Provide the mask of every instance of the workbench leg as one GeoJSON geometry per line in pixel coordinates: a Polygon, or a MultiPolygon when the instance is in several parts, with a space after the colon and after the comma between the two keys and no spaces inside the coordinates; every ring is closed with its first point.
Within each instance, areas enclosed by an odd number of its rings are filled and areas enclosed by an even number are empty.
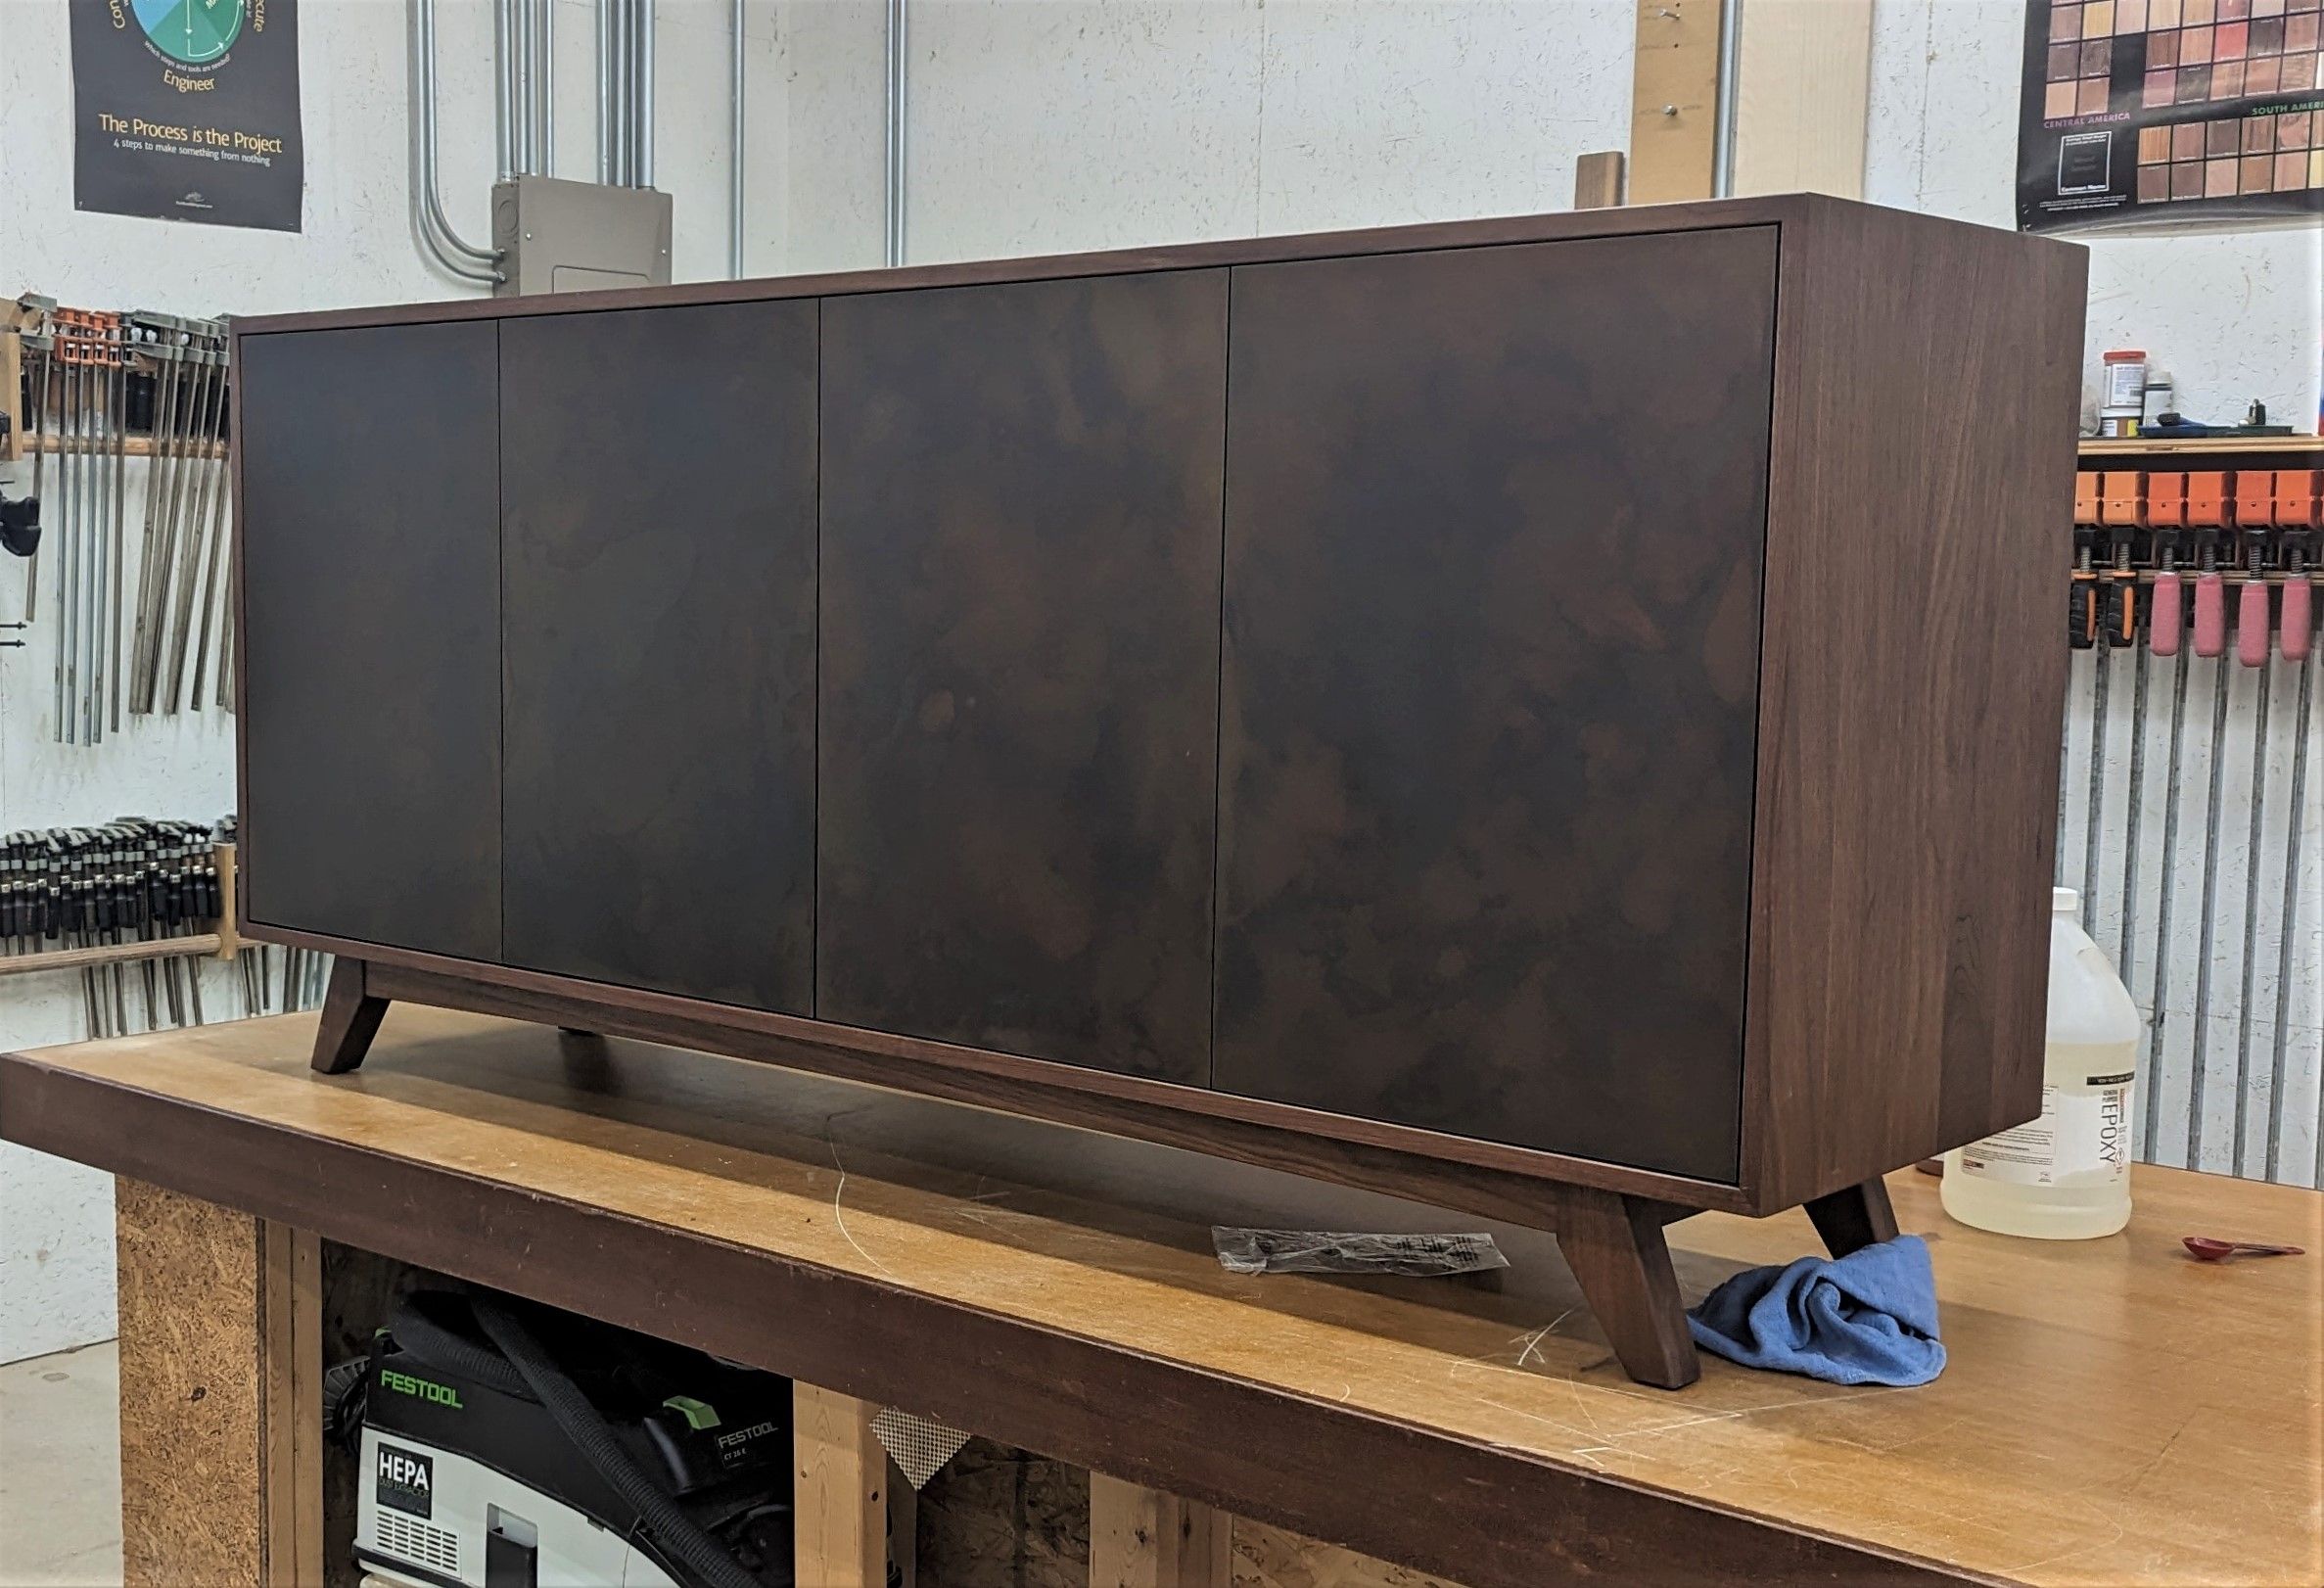
{"type": "Polygon", "coordinates": [[[1661,1208],[1648,1200],[1578,1186],[1560,1191],[1557,1232],[1558,1245],[1621,1365],[1634,1381],[1675,1390],[1695,1381],[1701,1372],[1663,1234],[1661,1208]]]}
{"type": "Polygon", "coordinates": [[[362,959],[340,956],[334,958],[317,1029],[311,1063],[313,1070],[333,1075],[352,1070],[361,1063],[389,1006],[386,1000],[370,996],[366,990],[366,965],[362,959]]]}
{"type": "Polygon", "coordinates": [[[1898,1231],[1884,1180],[1876,1178],[1805,1203],[1808,1216],[1834,1257],[1842,1257],[1871,1244],[1894,1238],[1898,1231]]]}
{"type": "Polygon", "coordinates": [[[123,1579],[128,1588],[174,1588],[193,1583],[252,1583],[273,1588],[318,1588],[322,1581],[320,1244],[312,1235],[124,1178],[116,1183],[123,1579]]]}
{"type": "Polygon", "coordinates": [[[876,1406],[801,1381],[794,1382],[794,1475],[795,1579],[801,1588],[885,1588],[887,1580],[887,1505],[888,1458],[872,1429],[876,1406]]]}
{"type": "Polygon", "coordinates": [[[1092,1471],[1091,1475],[1090,1588],[1232,1588],[1232,1516],[1211,1507],[1092,1471]]]}

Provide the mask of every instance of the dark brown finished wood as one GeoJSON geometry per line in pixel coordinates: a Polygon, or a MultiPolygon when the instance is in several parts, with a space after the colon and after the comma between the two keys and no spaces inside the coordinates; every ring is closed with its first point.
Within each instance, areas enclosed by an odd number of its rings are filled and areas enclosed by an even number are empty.
{"type": "Polygon", "coordinates": [[[813,970],[816,525],[816,306],[796,302],[526,318],[500,326],[504,648],[502,851],[505,961],[545,971],[792,1013],[811,1013],[813,970]],[[641,422],[652,426],[653,444],[635,445],[641,422]]]}
{"type": "Polygon", "coordinates": [[[1558,1193],[1557,1243],[1627,1374],[1636,1381],[1677,1390],[1697,1380],[1701,1371],[1662,1231],[1668,1212],[1643,1200],[1585,1188],[1564,1188],[1558,1193]]]}
{"type": "MultiPolygon", "coordinates": [[[[1834,1193],[2032,1112],[2058,666],[2040,570],[2016,555],[2065,491],[2081,265],[2060,245],[1804,197],[631,295],[592,306],[819,303],[878,352],[819,374],[820,401],[853,429],[820,448],[820,913],[865,926],[848,956],[820,918],[823,991],[868,980],[810,1017],[410,944],[404,933],[272,916],[260,874],[249,935],[363,957],[370,990],[660,1036],[1375,1185],[1449,1180],[1452,1194],[1548,1224],[1565,1183],[1672,1205],[1772,1209],[1834,1193]],[[1201,451],[1204,380],[1150,381],[1152,412],[1124,396],[1168,359],[1206,377],[1232,349],[1215,592],[1124,526],[1126,511],[1200,518],[1201,451]],[[1225,270],[1223,311],[1139,319],[1085,305],[1199,293],[1225,270]],[[1215,919],[1184,938],[1202,892],[1175,882],[1216,812],[1215,919]],[[995,326],[948,322],[947,304],[1082,304],[995,326]],[[1183,631],[1205,599],[1232,648],[1217,675],[1183,631]],[[1227,752],[1202,802],[1204,681],[1227,752]],[[1897,546],[1925,548],[1933,577],[1897,580],[1897,546]],[[2014,394],[1969,412],[1946,394],[1973,387],[2014,394]],[[1962,335],[1961,286],[1994,308],[1962,335]]],[[[544,333],[593,305],[570,301],[384,314],[414,335],[477,314],[544,333]]],[[[245,801],[256,867],[272,864],[263,801],[245,801]]],[[[328,321],[241,330],[252,349],[328,321]]],[[[587,816],[599,791],[554,792],[587,816]]]]}
{"type": "Polygon", "coordinates": [[[1715,1181],[1737,1179],[1745,915],[1777,234],[1766,228],[1241,267],[1235,272],[1230,430],[1216,1074],[1222,1090],[1715,1181]]]}
{"type": "Polygon", "coordinates": [[[495,959],[500,950],[497,332],[489,325],[444,325],[238,340],[235,393],[243,428],[236,437],[242,491],[235,515],[243,619],[237,637],[245,781],[240,807],[248,842],[238,905],[246,918],[471,958],[495,959]]]}
{"type": "Polygon", "coordinates": [[[1211,874],[1215,844],[1221,486],[1226,369],[1226,273],[1206,270],[829,299],[823,303],[818,909],[815,1013],[822,1019],[1200,1086],[1209,1080],[1211,874]]]}
{"type": "MultiPolygon", "coordinates": [[[[1427,1134],[1375,1127],[1359,1137],[1335,1138],[1315,1127],[1333,1122],[1303,1110],[1249,1103],[1137,1078],[1119,1077],[1108,1095],[1090,1089],[1076,1067],[729,1010],[653,995],[561,992],[553,978],[529,978],[524,986],[374,961],[365,966],[364,987],[384,999],[559,1025],[586,1016],[591,1030],[573,1033],[584,1046],[596,1032],[693,1047],[777,1066],[1021,1113],[1546,1229],[1556,1228],[1559,1193],[1523,1155],[1517,1168],[1450,1160],[1427,1134]]],[[[1729,1189],[1631,1176],[1639,1185],[1679,1193],[1686,1202],[1632,1197],[1673,1219],[1704,1205],[1741,1206],[1729,1189]]],[[[1599,1174],[1599,1166],[1577,1162],[1548,1171],[1578,1182],[1599,1174]]]]}
{"type": "Polygon", "coordinates": [[[365,961],[342,956],[332,961],[312,1052],[311,1067],[320,1073],[339,1074],[360,1066],[388,1009],[388,1000],[367,993],[365,961]]]}
{"type": "Polygon", "coordinates": [[[1879,1179],[1807,1200],[1804,1209],[1834,1257],[1841,1257],[1866,1246],[1896,1238],[1898,1229],[1884,1182],[1879,1179]]]}
{"type": "Polygon", "coordinates": [[[2056,637],[2054,580],[2023,548],[2052,534],[2069,511],[2086,273],[2083,250],[1813,196],[1784,248],[1762,634],[1743,1148],[1746,1184],[1763,1209],[1807,1200],[2033,1116],[2038,1110],[2057,772],[2068,654],[2056,637]],[[1913,578],[1895,578],[1897,547],[1911,547],[1913,578]],[[1925,381],[1941,367],[1951,391],[1925,381]]]}
{"type": "MultiPolygon", "coordinates": [[[[488,1173],[447,1171],[385,1146],[294,1130],[104,1082],[20,1056],[0,1059],[0,1117],[11,1140],[290,1224],[334,1240],[656,1334],[883,1405],[905,1406],[994,1438],[1453,1577],[1471,1588],[1529,1588],[1568,1576],[1611,1584],[1716,1584],[1736,1579],[1915,1584],[1957,1579],[1942,1566],[1604,1476],[1588,1468],[1350,1408],[936,1297],[898,1280],[858,1277],[562,1196],[537,1194],[488,1173]]],[[[719,1108],[695,1098],[665,1117],[716,1119],[719,1108]]],[[[647,1100],[615,1093],[604,1105],[617,1114],[647,1100]]]]}
{"type": "Polygon", "coordinates": [[[1649,233],[1672,233],[1804,220],[1818,200],[1809,194],[1644,206],[1625,210],[1577,210],[1284,235],[1268,235],[1061,255],[951,261],[943,263],[590,292],[387,304],[234,317],[234,334],[255,335],[353,326],[401,325],[476,319],[502,319],[629,308],[915,291],[926,288],[1212,268],[1247,263],[1649,233]]]}

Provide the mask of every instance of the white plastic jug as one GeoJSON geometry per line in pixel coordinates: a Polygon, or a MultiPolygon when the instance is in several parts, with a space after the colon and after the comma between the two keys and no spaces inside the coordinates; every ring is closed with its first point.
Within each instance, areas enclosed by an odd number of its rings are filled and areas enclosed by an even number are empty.
{"type": "Polygon", "coordinates": [[[2108,959],[2077,923],[2078,894],[2072,889],[2054,889],[2050,939],[2045,1067],[2041,1113],[2036,1119],[1945,1155],[1941,1199],[1947,1214],[1968,1225],[2008,1235],[2056,1239],[2089,1238],[2115,1234],[2127,1224],[2131,1206],[2128,1183],[2133,1089],[2142,1022],[2135,1004],[2108,959]]]}

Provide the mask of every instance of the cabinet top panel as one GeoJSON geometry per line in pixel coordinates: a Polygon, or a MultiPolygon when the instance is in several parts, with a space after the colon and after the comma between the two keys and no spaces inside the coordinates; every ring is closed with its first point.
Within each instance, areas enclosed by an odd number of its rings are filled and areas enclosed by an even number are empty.
{"type": "MultiPolygon", "coordinates": [[[[1282,236],[1264,236],[1056,256],[1013,257],[597,292],[466,300],[234,317],[236,337],[361,325],[381,325],[596,311],[611,308],[743,302],[1332,257],[1610,236],[1645,235],[1813,220],[1822,213],[1877,210],[1900,227],[1928,233],[1990,228],[1810,194],[1800,194],[1461,220],[1282,236]]],[[[2022,235],[2015,240],[2028,252],[2078,246],[2022,235]]]]}

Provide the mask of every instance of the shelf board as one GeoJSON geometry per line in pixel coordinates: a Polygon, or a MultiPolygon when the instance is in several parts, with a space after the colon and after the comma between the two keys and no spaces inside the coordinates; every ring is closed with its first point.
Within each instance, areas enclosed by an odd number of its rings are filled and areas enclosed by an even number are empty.
{"type": "Polygon", "coordinates": [[[2292,455],[2324,453],[2324,436],[2214,436],[2187,438],[2080,439],[2077,450],[2082,457],[2256,454],[2283,454],[2292,455]]]}

